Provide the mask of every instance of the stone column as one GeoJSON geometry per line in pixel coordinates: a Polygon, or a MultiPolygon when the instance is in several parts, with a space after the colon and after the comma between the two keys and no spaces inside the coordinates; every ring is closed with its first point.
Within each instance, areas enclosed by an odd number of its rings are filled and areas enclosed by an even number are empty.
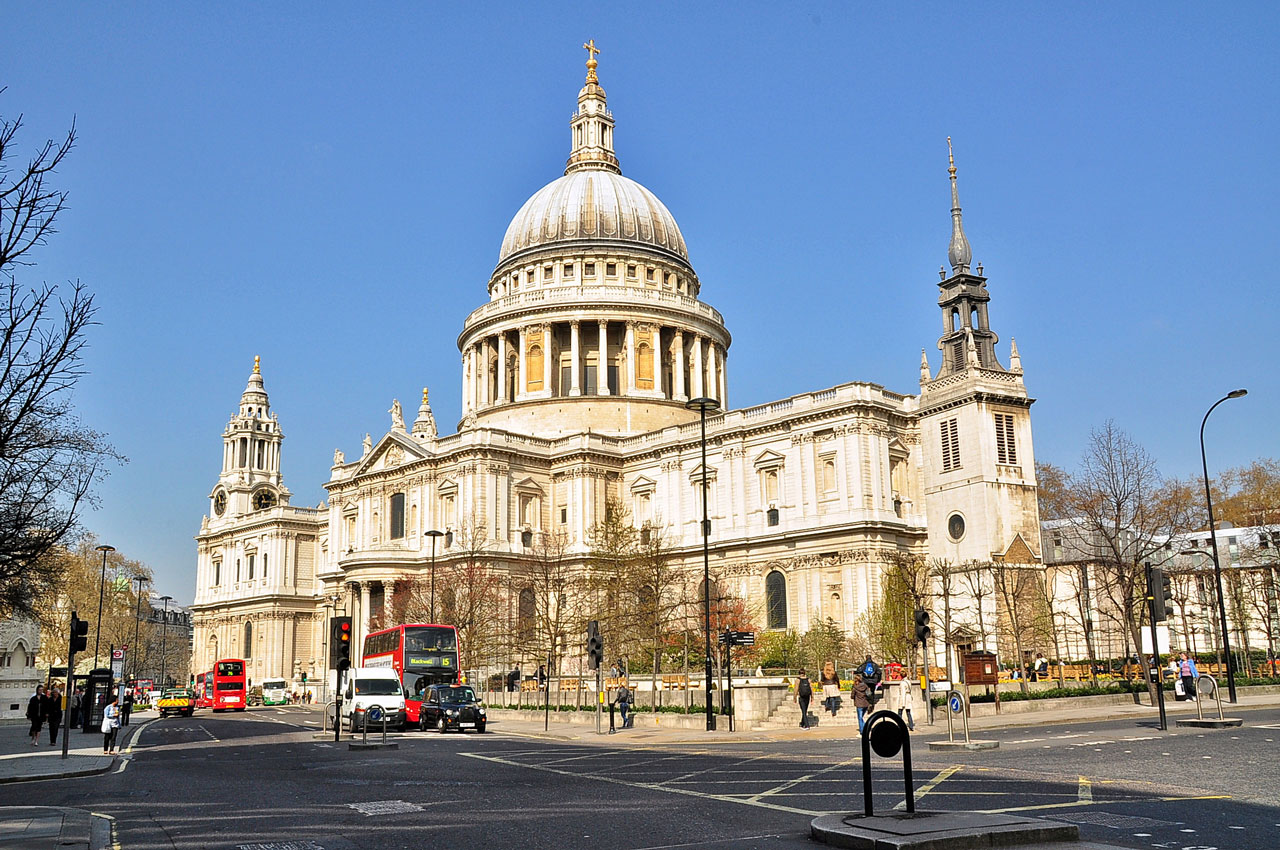
{"type": "Polygon", "coordinates": [[[597,362],[597,395],[606,396],[610,394],[607,378],[608,372],[608,350],[607,331],[608,321],[601,319],[599,323],[599,338],[597,362]]]}
{"type": "Polygon", "coordinates": [[[553,396],[552,385],[552,350],[553,326],[550,322],[542,326],[543,346],[543,393],[548,397],[553,396]]]}
{"type": "Polygon", "coordinates": [[[727,394],[727,351],[722,348],[718,359],[719,367],[719,397],[721,410],[729,410],[729,404],[727,394]]]}
{"type": "MultiPolygon", "coordinates": [[[[581,396],[580,377],[581,362],[580,357],[580,322],[574,319],[571,323],[571,380],[568,395],[574,397],[581,396]]],[[[565,388],[561,387],[562,393],[565,388]]]]}
{"type": "Polygon", "coordinates": [[[663,362],[662,329],[661,325],[653,325],[653,332],[652,349],[654,382],[653,386],[656,396],[660,398],[664,397],[662,368],[663,362]]]}
{"type": "Polygon", "coordinates": [[[691,374],[692,386],[690,390],[694,398],[700,398],[705,397],[704,384],[704,376],[702,354],[702,339],[695,334],[692,341],[693,351],[691,374]]]}
{"type": "Polygon", "coordinates": [[[635,321],[626,321],[625,326],[625,337],[624,346],[626,365],[626,387],[624,392],[620,386],[620,394],[627,395],[634,395],[636,390],[636,366],[635,343],[635,321]]]}
{"type": "Polygon", "coordinates": [[[709,339],[707,346],[707,385],[708,393],[714,397],[718,394],[719,382],[719,376],[718,355],[717,346],[714,340],[709,339]]]}
{"type": "Polygon", "coordinates": [[[673,360],[673,395],[676,400],[684,401],[688,400],[685,382],[685,360],[684,337],[683,331],[676,329],[675,334],[673,360]]]}
{"type": "Polygon", "coordinates": [[[516,362],[516,392],[513,400],[521,400],[527,395],[528,377],[527,348],[528,340],[526,329],[523,325],[518,328],[518,348],[516,362]]]}
{"type": "Polygon", "coordinates": [[[501,332],[496,336],[497,358],[497,377],[498,383],[496,395],[496,403],[502,404],[508,401],[506,394],[507,390],[507,359],[505,355],[505,333],[501,332]]]}
{"type": "Polygon", "coordinates": [[[360,627],[359,642],[352,647],[352,656],[353,666],[357,666],[363,643],[369,632],[372,582],[368,581],[360,582],[361,601],[360,606],[360,627]]]}
{"type": "Polygon", "coordinates": [[[462,407],[462,413],[464,416],[469,412],[471,408],[469,372],[470,358],[470,347],[462,353],[461,361],[462,383],[461,403],[462,407]]]}

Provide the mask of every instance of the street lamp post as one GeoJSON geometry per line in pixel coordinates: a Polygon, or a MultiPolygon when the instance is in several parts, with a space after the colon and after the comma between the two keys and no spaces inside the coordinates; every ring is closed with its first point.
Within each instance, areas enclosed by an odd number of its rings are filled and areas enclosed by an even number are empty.
{"type": "Polygon", "coordinates": [[[105,585],[105,575],[107,556],[110,551],[115,551],[115,547],[106,544],[97,546],[96,550],[102,552],[102,562],[100,586],[100,594],[97,621],[95,625],[95,643],[94,668],[98,668],[98,654],[100,646],[100,642],[105,585]]]}
{"type": "Polygon", "coordinates": [[[444,536],[444,532],[437,530],[429,530],[424,533],[431,538],[430,590],[430,618],[433,625],[436,621],[435,610],[435,583],[436,561],[436,542],[437,538],[444,536]]]}
{"type": "Polygon", "coordinates": [[[164,603],[162,626],[161,677],[160,678],[162,691],[166,687],[167,659],[167,612],[168,604],[173,598],[169,596],[162,596],[161,598],[164,603]]]}
{"type": "Polygon", "coordinates": [[[1245,388],[1232,391],[1212,405],[1204,416],[1200,430],[1200,443],[1202,458],[1202,466],[1208,514],[1210,538],[1214,565],[1214,572],[1219,604],[1220,625],[1222,632],[1222,642],[1227,672],[1229,699],[1232,704],[1237,703],[1237,695],[1234,677],[1234,665],[1230,646],[1221,568],[1216,537],[1216,532],[1204,440],[1204,430],[1209,416],[1217,406],[1227,400],[1243,397],[1248,393],[1245,388]]]}
{"type": "Polygon", "coordinates": [[[702,530],[704,573],[703,592],[704,614],[705,656],[705,693],[706,727],[707,731],[714,731],[716,727],[712,698],[712,659],[710,614],[709,549],[710,522],[708,515],[708,481],[706,451],[706,417],[708,412],[715,412],[719,410],[719,403],[715,398],[701,397],[686,401],[686,408],[699,411],[701,427],[702,503],[702,530]]]}
{"type": "Polygon", "coordinates": [[[140,609],[142,597],[142,586],[146,579],[143,575],[134,578],[138,585],[137,596],[135,607],[135,639],[133,644],[134,660],[132,667],[134,683],[138,678],[139,640],[140,614],[140,609]]]}

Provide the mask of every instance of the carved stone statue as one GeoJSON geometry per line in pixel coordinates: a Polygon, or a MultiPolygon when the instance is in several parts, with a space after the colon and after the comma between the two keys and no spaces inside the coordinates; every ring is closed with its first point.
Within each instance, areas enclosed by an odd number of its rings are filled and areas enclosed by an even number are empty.
{"type": "Polygon", "coordinates": [[[371,452],[373,443],[370,434],[366,433],[362,444],[363,448],[362,457],[366,456],[371,452]]]}
{"type": "Polygon", "coordinates": [[[345,464],[345,457],[344,452],[340,449],[335,449],[333,460],[333,466],[339,466],[345,464]]]}
{"type": "Polygon", "coordinates": [[[402,407],[398,399],[393,399],[393,403],[391,408],[388,412],[392,415],[392,429],[402,432],[406,431],[405,420],[404,422],[402,407]]]}

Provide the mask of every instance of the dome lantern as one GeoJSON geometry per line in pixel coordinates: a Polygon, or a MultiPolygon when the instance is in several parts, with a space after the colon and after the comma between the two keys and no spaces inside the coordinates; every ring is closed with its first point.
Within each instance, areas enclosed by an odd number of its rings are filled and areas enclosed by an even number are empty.
{"type": "Polygon", "coordinates": [[[613,148],[614,119],[607,108],[606,93],[599,83],[596,73],[597,61],[594,56],[601,52],[595,45],[593,39],[582,45],[588,51],[587,76],[578,98],[578,109],[571,119],[571,153],[566,164],[565,175],[587,169],[609,171],[620,174],[621,169],[613,148]]]}

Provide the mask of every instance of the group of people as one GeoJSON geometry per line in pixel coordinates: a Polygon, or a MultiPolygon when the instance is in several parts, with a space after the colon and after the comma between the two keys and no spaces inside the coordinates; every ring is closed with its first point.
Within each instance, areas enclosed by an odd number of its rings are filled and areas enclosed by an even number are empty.
{"type": "MultiPolygon", "coordinates": [[[[877,690],[884,692],[889,688],[895,689],[898,716],[904,717],[910,730],[914,730],[913,710],[919,697],[917,689],[910,680],[905,678],[882,685],[883,671],[869,654],[857,671],[851,690],[860,732],[865,728],[865,719],[877,700],[877,690]]],[[[837,716],[842,704],[842,684],[833,661],[828,661],[824,665],[817,682],[822,694],[824,709],[833,717],[837,716]]],[[[801,670],[796,687],[796,698],[801,712],[800,727],[806,729],[812,728],[809,722],[809,709],[814,693],[813,684],[805,670],[801,670]]]]}
{"type": "MultiPolygon", "coordinates": [[[[64,696],[58,684],[54,683],[48,687],[42,684],[37,686],[35,693],[30,697],[25,715],[30,722],[30,735],[32,746],[39,746],[40,731],[47,726],[51,745],[56,745],[59,731],[64,717],[64,696]]],[[[133,693],[127,689],[123,704],[118,696],[113,694],[103,707],[103,718],[100,729],[104,736],[104,754],[115,753],[117,733],[120,727],[128,724],[129,714],[133,704],[133,693]]],[[[83,688],[76,687],[65,707],[70,714],[69,721],[71,726],[79,726],[81,721],[80,713],[85,709],[83,688]]]]}
{"type": "Polygon", "coordinates": [[[50,745],[56,745],[58,733],[63,721],[63,694],[56,683],[47,689],[44,685],[38,685],[36,690],[29,700],[26,712],[27,719],[31,722],[30,735],[32,746],[38,746],[40,733],[43,727],[47,724],[50,737],[50,745]]]}

